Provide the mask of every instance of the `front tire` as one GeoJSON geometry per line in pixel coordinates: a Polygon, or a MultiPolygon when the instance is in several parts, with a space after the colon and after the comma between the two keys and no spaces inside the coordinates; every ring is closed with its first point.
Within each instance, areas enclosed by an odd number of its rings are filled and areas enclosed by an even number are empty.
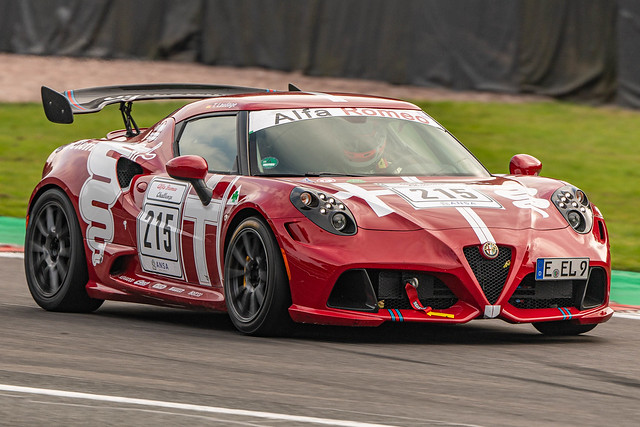
{"type": "Polygon", "coordinates": [[[570,336],[577,335],[591,331],[598,325],[596,324],[586,324],[582,325],[578,324],[574,324],[568,321],[553,321],[551,322],[545,322],[533,323],[533,326],[540,332],[546,335],[553,336],[570,336]]]}
{"type": "Polygon", "coordinates": [[[286,334],[292,323],[288,311],[291,301],[288,281],[283,259],[276,240],[267,224],[260,217],[249,217],[240,223],[233,233],[225,257],[224,280],[224,289],[227,308],[232,322],[239,331],[253,335],[273,335],[286,334]]]}
{"type": "Polygon", "coordinates": [[[32,208],[26,232],[24,256],[26,278],[31,295],[39,306],[50,311],[81,312],[91,312],[99,308],[104,301],[88,297],[85,286],[88,280],[88,275],[82,233],[73,206],[67,197],[61,190],[55,188],[48,190],[39,197],[32,208]]]}

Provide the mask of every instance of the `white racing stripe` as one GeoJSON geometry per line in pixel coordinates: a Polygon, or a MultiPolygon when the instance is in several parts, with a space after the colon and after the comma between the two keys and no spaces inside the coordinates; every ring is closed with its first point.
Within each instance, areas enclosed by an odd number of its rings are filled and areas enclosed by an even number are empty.
{"type": "Polygon", "coordinates": [[[46,389],[16,386],[0,384],[0,391],[29,394],[52,396],[64,398],[77,399],[156,407],[177,409],[200,412],[240,416],[284,421],[314,424],[338,426],[355,427],[389,427],[389,425],[375,424],[352,421],[300,416],[257,411],[233,409],[171,402],[114,396],[46,389]]]}
{"type": "Polygon", "coordinates": [[[477,236],[481,244],[488,242],[496,243],[494,238],[492,234],[487,226],[483,221],[472,209],[467,207],[461,208],[455,208],[460,212],[470,225],[477,236]]]}

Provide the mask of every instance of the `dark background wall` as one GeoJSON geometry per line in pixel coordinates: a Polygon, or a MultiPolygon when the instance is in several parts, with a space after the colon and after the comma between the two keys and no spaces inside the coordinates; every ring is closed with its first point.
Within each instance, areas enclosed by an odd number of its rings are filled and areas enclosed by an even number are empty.
{"type": "Polygon", "coordinates": [[[300,70],[310,75],[367,78],[403,84],[510,93],[531,93],[591,102],[612,102],[640,108],[640,2],[631,0],[250,0],[0,0],[0,51],[27,54],[196,61],[213,65],[256,66],[282,70],[300,70]]]}

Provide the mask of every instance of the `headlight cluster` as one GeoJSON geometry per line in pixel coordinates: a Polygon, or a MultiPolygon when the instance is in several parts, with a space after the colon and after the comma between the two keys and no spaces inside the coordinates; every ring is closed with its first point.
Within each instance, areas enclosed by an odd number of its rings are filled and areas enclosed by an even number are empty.
{"type": "Polygon", "coordinates": [[[590,232],[593,224],[593,212],[589,201],[585,193],[581,189],[568,185],[562,187],[555,191],[552,197],[553,202],[560,212],[575,231],[582,234],[590,232]]]}
{"type": "Polygon", "coordinates": [[[352,235],[356,234],[357,228],[355,220],[352,214],[349,210],[341,201],[330,195],[313,190],[297,187],[290,193],[290,199],[294,206],[309,219],[324,230],[337,235],[352,235]]]}

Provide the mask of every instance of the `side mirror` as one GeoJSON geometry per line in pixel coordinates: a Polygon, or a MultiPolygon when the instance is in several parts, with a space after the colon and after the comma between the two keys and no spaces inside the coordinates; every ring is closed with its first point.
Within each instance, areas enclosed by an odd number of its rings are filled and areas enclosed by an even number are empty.
{"type": "Polygon", "coordinates": [[[166,167],[167,173],[173,178],[179,180],[186,181],[192,184],[197,194],[205,207],[210,203],[213,193],[211,189],[207,187],[204,179],[208,172],[208,165],[205,159],[199,156],[193,155],[184,155],[172,159],[167,162],[166,167]]]}
{"type": "Polygon", "coordinates": [[[512,157],[509,164],[509,168],[510,174],[515,175],[521,175],[538,176],[542,168],[542,163],[536,158],[532,156],[525,154],[517,154],[512,157]]]}

